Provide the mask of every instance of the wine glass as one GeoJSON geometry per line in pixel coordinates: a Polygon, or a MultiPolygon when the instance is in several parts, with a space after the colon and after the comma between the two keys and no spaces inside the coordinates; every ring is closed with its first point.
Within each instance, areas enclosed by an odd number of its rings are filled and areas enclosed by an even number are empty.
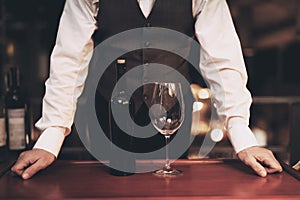
{"type": "Polygon", "coordinates": [[[177,175],[183,172],[173,168],[170,164],[168,152],[168,146],[171,135],[179,129],[183,122],[184,118],[184,104],[181,83],[160,82],[156,82],[153,86],[151,97],[151,106],[149,110],[149,115],[151,119],[152,124],[161,134],[165,136],[166,144],[166,155],[165,166],[161,169],[155,171],[154,174],[164,176],[173,175],[177,175]]]}

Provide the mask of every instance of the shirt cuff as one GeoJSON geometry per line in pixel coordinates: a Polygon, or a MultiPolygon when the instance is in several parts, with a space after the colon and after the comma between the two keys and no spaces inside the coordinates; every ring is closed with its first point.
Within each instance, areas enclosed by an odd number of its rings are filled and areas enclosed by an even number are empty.
{"type": "Polygon", "coordinates": [[[229,120],[227,129],[227,133],[233,147],[236,153],[238,153],[243,150],[250,147],[254,146],[258,146],[258,143],[254,135],[248,125],[243,119],[239,118],[233,118],[229,120]]]}
{"type": "Polygon", "coordinates": [[[40,136],[34,146],[33,149],[42,149],[51,153],[57,158],[57,157],[62,146],[63,142],[65,138],[65,134],[66,128],[58,127],[50,127],[46,129],[45,129],[43,133],[40,136]]]}

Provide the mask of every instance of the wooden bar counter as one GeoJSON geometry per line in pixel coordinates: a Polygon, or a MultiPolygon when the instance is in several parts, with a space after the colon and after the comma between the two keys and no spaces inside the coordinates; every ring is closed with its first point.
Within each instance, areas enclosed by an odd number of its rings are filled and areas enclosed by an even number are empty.
{"type": "MultiPolygon", "coordinates": [[[[111,176],[107,167],[99,162],[93,161],[65,161],[59,160],[47,169],[39,173],[31,179],[25,181],[18,177],[11,174],[8,169],[4,172],[0,178],[0,199],[51,199],[55,200],[60,199],[120,199],[124,200],[135,199],[153,200],[180,199],[188,199],[192,200],[199,199],[300,199],[300,182],[295,178],[285,171],[279,174],[273,174],[269,175],[265,178],[258,177],[247,167],[237,160],[216,159],[218,160],[179,160],[172,164],[184,172],[182,175],[172,178],[157,177],[151,173],[142,173],[124,177],[111,176]]],[[[3,166],[1,170],[6,170],[3,166]]]]}

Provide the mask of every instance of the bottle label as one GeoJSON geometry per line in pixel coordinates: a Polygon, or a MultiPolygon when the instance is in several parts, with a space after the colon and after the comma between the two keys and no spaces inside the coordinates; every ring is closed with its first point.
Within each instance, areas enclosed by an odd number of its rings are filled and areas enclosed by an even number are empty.
{"type": "Polygon", "coordinates": [[[0,147],[5,146],[6,144],[6,136],[7,138],[6,134],[5,125],[5,120],[4,118],[0,118],[0,147]]]}
{"type": "Polygon", "coordinates": [[[9,149],[12,150],[18,150],[25,149],[26,145],[25,140],[25,109],[23,108],[19,109],[9,109],[7,110],[8,118],[9,138],[9,149]]]}

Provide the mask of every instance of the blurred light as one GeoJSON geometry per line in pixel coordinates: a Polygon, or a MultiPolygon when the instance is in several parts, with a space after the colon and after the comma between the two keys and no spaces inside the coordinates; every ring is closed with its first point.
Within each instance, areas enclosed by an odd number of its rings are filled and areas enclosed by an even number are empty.
{"type": "Polygon", "coordinates": [[[247,57],[253,57],[255,54],[255,50],[252,48],[245,48],[244,50],[243,48],[244,55],[247,57]]]}
{"type": "Polygon", "coordinates": [[[212,141],[217,142],[219,142],[223,139],[224,135],[223,131],[220,129],[213,129],[211,132],[210,136],[212,140],[212,141]]]}
{"type": "Polygon", "coordinates": [[[11,57],[12,56],[13,56],[15,51],[14,44],[13,43],[9,43],[7,46],[6,52],[7,50],[7,55],[11,57]]]}
{"type": "Polygon", "coordinates": [[[216,108],[217,108],[217,104],[215,103],[213,103],[213,107],[216,108]]]}
{"type": "Polygon", "coordinates": [[[204,104],[201,102],[194,102],[193,105],[193,112],[195,112],[199,111],[203,108],[204,104]]]}
{"type": "Polygon", "coordinates": [[[193,120],[192,123],[191,129],[191,133],[194,135],[206,134],[209,130],[209,127],[207,122],[198,120],[193,120]]]}
{"type": "Polygon", "coordinates": [[[199,96],[199,94],[198,96],[199,91],[203,88],[197,84],[192,84],[190,85],[191,91],[195,100],[198,100],[199,96]]]}
{"type": "Polygon", "coordinates": [[[256,127],[252,129],[253,133],[255,136],[259,146],[267,146],[267,132],[264,130],[260,128],[256,127]]]}
{"type": "Polygon", "coordinates": [[[202,88],[204,89],[200,89],[198,93],[198,97],[201,99],[206,99],[210,98],[210,93],[208,88],[202,88]]]}
{"type": "Polygon", "coordinates": [[[203,121],[200,121],[199,130],[198,128],[199,132],[204,133],[206,133],[209,129],[209,127],[207,123],[203,121]]]}

